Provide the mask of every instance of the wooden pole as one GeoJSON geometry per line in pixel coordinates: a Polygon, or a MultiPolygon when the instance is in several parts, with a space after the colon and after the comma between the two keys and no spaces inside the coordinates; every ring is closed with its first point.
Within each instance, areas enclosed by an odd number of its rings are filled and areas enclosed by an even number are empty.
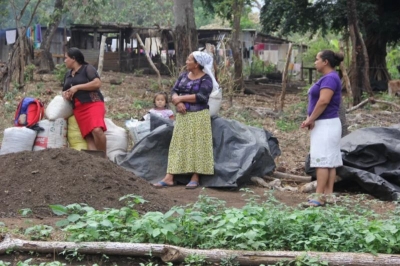
{"type": "Polygon", "coordinates": [[[106,39],[107,37],[105,33],[104,35],[102,35],[99,54],[99,59],[97,73],[98,71],[99,76],[101,76],[103,68],[104,57],[105,45],[106,39]]]}
{"type": "Polygon", "coordinates": [[[154,64],[149,55],[148,51],[146,51],[145,46],[143,43],[141,38],[137,32],[136,35],[138,41],[142,47],[145,53],[145,55],[149,63],[153,69],[156,73],[158,77],[158,85],[160,90],[162,89],[161,80],[161,76],[159,71],[155,65],[154,64]]]}
{"type": "Polygon", "coordinates": [[[287,82],[287,77],[288,69],[290,61],[292,49],[292,43],[289,43],[289,45],[284,70],[282,74],[282,91],[280,97],[280,107],[279,112],[283,112],[284,103],[285,99],[286,90],[287,82]]]}

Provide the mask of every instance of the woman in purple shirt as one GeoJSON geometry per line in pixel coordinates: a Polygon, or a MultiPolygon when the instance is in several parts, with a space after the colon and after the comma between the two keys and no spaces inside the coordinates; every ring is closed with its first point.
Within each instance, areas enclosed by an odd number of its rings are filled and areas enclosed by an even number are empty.
{"type": "Polygon", "coordinates": [[[174,175],[179,174],[191,174],[190,182],[186,186],[187,189],[196,189],[199,185],[200,179],[200,175],[214,175],[213,145],[212,140],[211,121],[208,103],[209,98],[214,86],[219,86],[211,70],[213,63],[212,57],[206,53],[197,51],[189,55],[186,61],[186,66],[187,72],[181,74],[174,86],[171,93],[172,97],[172,102],[175,106],[177,111],[176,122],[169,150],[167,173],[163,179],[152,185],[159,188],[168,187],[174,185],[174,175]]]}
{"type": "Polygon", "coordinates": [[[343,59],[343,55],[329,50],[323,50],[316,55],[315,66],[317,71],[324,75],[310,88],[308,93],[309,99],[307,119],[301,123],[301,128],[307,128],[311,131],[310,136],[310,166],[316,168],[317,184],[316,192],[317,198],[309,200],[306,204],[308,206],[321,206],[325,205],[326,197],[332,195],[336,174],[336,167],[343,166],[340,148],[341,130],[341,123],[339,117],[339,109],[341,101],[341,81],[335,69],[343,59]]]}

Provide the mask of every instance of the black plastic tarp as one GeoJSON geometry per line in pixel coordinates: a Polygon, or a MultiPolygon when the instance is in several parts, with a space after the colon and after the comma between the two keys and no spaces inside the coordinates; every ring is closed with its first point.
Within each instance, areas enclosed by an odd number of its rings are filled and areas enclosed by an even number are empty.
{"type": "MultiPolygon", "coordinates": [[[[212,127],[214,159],[214,176],[203,176],[201,179],[201,185],[207,187],[237,187],[245,183],[249,182],[251,177],[256,176],[263,176],[273,171],[275,168],[274,158],[282,153],[279,148],[278,140],[267,131],[263,129],[244,125],[234,120],[229,120],[218,117],[212,117],[212,127]]],[[[137,143],[127,155],[119,155],[116,159],[116,163],[121,166],[132,172],[136,175],[152,183],[159,181],[165,176],[167,167],[169,145],[172,137],[173,125],[171,121],[162,118],[155,115],[151,115],[151,133],[137,143]]],[[[180,175],[175,178],[176,182],[187,183],[191,175],[180,175]]]]}
{"type": "MultiPolygon", "coordinates": [[[[397,125],[393,127],[374,127],[359,129],[342,138],[341,143],[342,157],[344,166],[337,168],[337,175],[341,176],[341,181],[336,183],[340,187],[351,186],[351,182],[356,182],[359,186],[370,194],[378,198],[385,200],[396,200],[400,199],[400,129],[397,125]]],[[[313,174],[311,167],[306,173],[313,174]]]]}

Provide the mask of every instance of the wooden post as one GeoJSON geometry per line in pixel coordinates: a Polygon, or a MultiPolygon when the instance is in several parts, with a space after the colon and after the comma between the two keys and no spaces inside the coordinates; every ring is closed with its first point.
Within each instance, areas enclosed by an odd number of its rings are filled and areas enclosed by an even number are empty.
{"type": "Polygon", "coordinates": [[[283,111],[285,96],[286,93],[287,79],[288,68],[291,56],[292,48],[292,43],[289,43],[285,66],[284,70],[282,74],[282,91],[280,97],[280,108],[279,112],[281,112],[283,111]]]}
{"type": "Polygon", "coordinates": [[[98,39],[98,34],[97,29],[95,29],[93,35],[93,49],[96,50],[99,48],[98,46],[97,37],[98,39]]]}
{"type": "Polygon", "coordinates": [[[99,55],[99,59],[97,73],[98,71],[99,76],[101,76],[103,68],[104,56],[106,38],[107,38],[106,34],[104,34],[103,36],[102,34],[101,41],[99,55]]]}
{"type": "Polygon", "coordinates": [[[300,56],[300,61],[299,59],[300,63],[300,81],[304,81],[303,70],[303,46],[301,42],[300,44],[300,54],[299,52],[300,56]]]}
{"type": "MultiPolygon", "coordinates": [[[[340,69],[342,73],[346,90],[347,92],[347,97],[351,99],[353,98],[351,87],[350,80],[347,73],[346,67],[344,62],[343,60],[340,64],[340,69]]],[[[340,50],[343,54],[344,51],[343,44],[343,42],[340,42],[340,50]]]]}

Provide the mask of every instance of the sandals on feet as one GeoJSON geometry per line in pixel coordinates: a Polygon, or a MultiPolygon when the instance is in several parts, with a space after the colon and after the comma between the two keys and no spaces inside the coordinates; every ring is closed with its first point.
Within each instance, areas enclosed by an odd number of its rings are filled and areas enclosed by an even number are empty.
{"type": "Polygon", "coordinates": [[[195,181],[191,181],[186,185],[186,189],[197,189],[195,188],[199,187],[199,182],[195,181]]]}
{"type": "Polygon", "coordinates": [[[309,201],[302,204],[304,208],[305,207],[321,207],[325,206],[325,203],[323,203],[317,200],[309,199],[311,200],[307,200],[309,201]]]}
{"type": "Polygon", "coordinates": [[[173,186],[174,185],[167,184],[167,183],[163,181],[160,181],[154,184],[152,184],[153,187],[158,188],[165,188],[173,186]]]}

